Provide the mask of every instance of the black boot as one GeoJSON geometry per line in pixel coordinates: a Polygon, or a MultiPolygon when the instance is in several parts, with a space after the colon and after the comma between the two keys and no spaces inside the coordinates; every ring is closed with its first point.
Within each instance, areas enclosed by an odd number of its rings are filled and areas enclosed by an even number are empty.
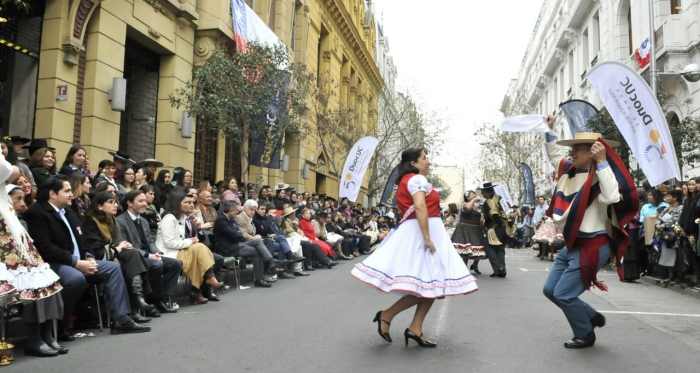
{"type": "Polygon", "coordinates": [[[151,321],[151,319],[140,315],[139,311],[137,310],[132,310],[132,312],[130,316],[133,321],[140,324],[145,323],[147,323],[151,321]]]}
{"type": "Polygon", "coordinates": [[[131,285],[132,301],[131,299],[132,308],[139,310],[149,311],[155,309],[154,307],[146,302],[144,298],[142,284],[142,279],[140,275],[136,275],[131,280],[131,285]]]}

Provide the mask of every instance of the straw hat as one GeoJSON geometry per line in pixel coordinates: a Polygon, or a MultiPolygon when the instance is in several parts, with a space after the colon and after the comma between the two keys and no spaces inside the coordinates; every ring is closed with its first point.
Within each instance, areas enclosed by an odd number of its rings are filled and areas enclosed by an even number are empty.
{"type": "Polygon", "coordinates": [[[289,184],[284,183],[282,182],[277,185],[275,189],[278,190],[285,190],[289,188],[290,187],[289,184]]]}
{"type": "Polygon", "coordinates": [[[159,168],[164,166],[164,163],[159,161],[156,159],[152,158],[148,158],[148,159],[143,160],[136,163],[137,164],[134,165],[143,167],[148,164],[152,164],[155,165],[156,168],[159,168]]]}
{"type": "MultiPolygon", "coordinates": [[[[594,144],[598,139],[603,137],[600,133],[588,132],[581,132],[576,134],[574,139],[556,141],[558,145],[567,146],[573,146],[579,144],[594,144]]],[[[605,142],[609,145],[614,148],[619,146],[621,144],[618,142],[613,140],[609,140],[605,139],[605,142]]]]}
{"type": "Polygon", "coordinates": [[[296,210],[290,207],[286,207],[288,208],[285,208],[282,214],[282,217],[285,217],[296,212],[296,210]]]}

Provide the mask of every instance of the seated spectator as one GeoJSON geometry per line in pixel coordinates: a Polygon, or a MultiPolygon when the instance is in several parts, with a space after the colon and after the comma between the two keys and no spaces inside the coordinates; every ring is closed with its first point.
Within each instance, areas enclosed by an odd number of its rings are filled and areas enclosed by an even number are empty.
{"type": "MultiPolygon", "coordinates": [[[[272,241],[275,248],[275,252],[279,253],[278,257],[281,261],[285,259],[289,261],[287,268],[287,272],[278,274],[278,278],[290,279],[294,279],[293,271],[294,267],[294,263],[303,262],[305,258],[297,254],[302,252],[299,246],[297,253],[293,252],[286,238],[274,221],[272,216],[268,214],[266,205],[260,205],[256,208],[252,223],[256,232],[267,239],[272,241]]],[[[246,204],[250,203],[247,201],[246,204]]],[[[250,202],[255,202],[251,200],[250,202]]]]}
{"type": "MultiPolygon", "coordinates": [[[[217,211],[212,207],[213,200],[211,192],[205,189],[199,192],[198,197],[198,202],[195,207],[194,216],[201,224],[199,228],[202,231],[208,236],[212,234],[214,222],[217,217],[217,211]]],[[[208,186],[210,184],[206,182],[208,186]]]]}
{"type": "MultiPolygon", "coordinates": [[[[311,258],[314,257],[323,265],[330,269],[339,263],[332,260],[326,255],[319,245],[313,242],[306,236],[304,231],[300,229],[299,225],[295,221],[296,217],[294,208],[286,207],[282,214],[283,218],[281,228],[287,238],[291,239],[290,246],[300,245],[305,258],[305,271],[314,271],[311,258]]],[[[308,275],[298,269],[295,269],[295,275],[301,276],[308,275]]]]}
{"type": "Polygon", "coordinates": [[[73,145],[69,150],[63,163],[59,173],[68,176],[75,172],[82,173],[86,173],[85,168],[85,162],[87,155],[86,151],[82,146],[78,145],[73,145]]]}
{"type": "Polygon", "coordinates": [[[314,233],[319,240],[325,243],[329,246],[334,250],[333,258],[337,257],[343,257],[342,246],[343,237],[334,233],[327,232],[326,227],[326,223],[328,220],[328,216],[325,212],[320,212],[315,215],[315,219],[311,221],[313,227],[314,233]]]}
{"type": "Polygon", "coordinates": [[[57,175],[56,166],[56,161],[54,153],[51,149],[45,147],[35,150],[34,152],[30,157],[28,165],[38,188],[44,180],[51,176],[57,175]]]}
{"type": "Polygon", "coordinates": [[[116,170],[116,168],[113,161],[108,160],[103,160],[98,164],[99,169],[98,173],[94,177],[93,184],[96,189],[101,183],[106,182],[114,186],[115,190],[118,190],[118,187],[114,177],[116,170]]]}
{"type": "Polygon", "coordinates": [[[94,196],[82,224],[82,231],[86,249],[93,253],[95,258],[99,260],[112,261],[115,257],[120,262],[121,269],[131,295],[132,319],[140,324],[151,320],[141,316],[138,311],[143,310],[149,316],[158,317],[153,314],[155,308],[145,301],[144,288],[150,289],[149,285],[144,287],[144,278],[151,266],[138,250],[134,250],[130,242],[122,240],[120,227],[116,220],[117,208],[117,197],[111,192],[104,191],[94,196]]]}
{"type": "MultiPolygon", "coordinates": [[[[255,239],[260,239],[273,257],[276,256],[285,256],[280,245],[275,246],[274,241],[267,238],[256,232],[255,226],[251,223],[257,207],[257,203],[253,200],[246,200],[244,207],[243,212],[235,217],[236,224],[243,234],[245,240],[248,241],[255,239]]],[[[268,282],[275,282],[276,280],[274,277],[268,276],[264,279],[268,282]]],[[[269,269],[270,274],[284,271],[281,269],[269,269]]]]}
{"type": "Polygon", "coordinates": [[[24,200],[24,193],[20,187],[16,185],[12,184],[6,184],[6,191],[8,196],[11,203],[10,208],[11,206],[23,226],[27,225],[22,220],[21,216],[28,208],[24,200]]]}
{"type": "Polygon", "coordinates": [[[27,208],[33,204],[35,200],[35,190],[32,185],[27,175],[20,173],[16,180],[16,185],[20,187],[24,194],[24,201],[27,208]]]}
{"type": "Polygon", "coordinates": [[[318,245],[323,251],[326,256],[333,258],[335,254],[334,250],[325,242],[317,237],[315,233],[313,224],[311,222],[311,212],[308,208],[303,208],[300,212],[299,227],[304,233],[305,236],[312,242],[318,245]]]}
{"type": "Polygon", "coordinates": [[[31,239],[18,219],[12,211],[12,207],[7,198],[9,194],[15,204],[24,205],[22,190],[15,185],[6,185],[4,180],[11,179],[20,172],[0,156],[0,230],[6,235],[0,243],[0,293],[5,294],[15,291],[22,304],[21,316],[26,325],[27,339],[25,346],[25,356],[49,357],[68,353],[68,349],[58,344],[53,335],[53,321],[62,318],[63,306],[61,297],[58,293],[61,289],[59,278],[42,259],[34,246],[31,239]]]}
{"type": "MultiPolygon", "coordinates": [[[[351,235],[346,234],[339,226],[338,223],[339,215],[340,213],[335,212],[330,215],[330,218],[326,220],[325,226],[328,236],[339,236],[342,238],[341,243],[341,247],[342,249],[339,255],[342,260],[351,260],[356,257],[353,255],[355,244],[354,240],[351,235]]],[[[326,214],[325,212],[322,213],[326,214]]]]}
{"type": "Polygon", "coordinates": [[[134,189],[135,183],[135,171],[130,167],[122,170],[115,179],[117,186],[117,194],[120,201],[124,195],[134,189]]]}
{"type": "Polygon", "coordinates": [[[288,261],[281,261],[273,258],[261,239],[255,239],[246,240],[243,234],[236,223],[235,219],[239,214],[238,203],[230,200],[222,202],[222,209],[217,218],[214,225],[214,237],[217,242],[217,246],[222,253],[229,257],[242,257],[253,261],[254,283],[256,287],[264,287],[268,288],[272,286],[270,282],[266,281],[265,268],[282,268],[288,261]]]}
{"type": "MultiPolygon", "coordinates": [[[[35,182],[33,178],[32,174],[28,166],[22,162],[19,161],[18,156],[22,153],[17,153],[16,150],[17,147],[13,144],[12,138],[5,136],[0,142],[0,148],[1,152],[5,159],[11,166],[15,166],[19,171],[19,173],[10,175],[10,179],[6,180],[6,182],[15,182],[19,174],[23,174],[28,175],[33,188],[36,188],[35,182]]],[[[21,146],[18,147],[21,149],[21,146]]]]}
{"type": "Polygon", "coordinates": [[[156,187],[147,184],[140,187],[139,190],[145,194],[147,206],[144,212],[140,214],[148,223],[148,227],[151,233],[149,239],[152,240],[150,243],[155,245],[155,238],[157,234],[158,227],[161,221],[161,216],[158,209],[154,204],[157,197],[155,193],[156,187]]]}
{"type": "Polygon", "coordinates": [[[79,173],[74,173],[70,175],[69,180],[72,190],[71,208],[74,210],[82,221],[89,207],[90,203],[89,193],[91,188],[90,180],[87,175],[79,173]]]}
{"type": "Polygon", "coordinates": [[[175,191],[169,197],[166,204],[165,215],[162,220],[157,233],[156,244],[157,248],[166,257],[178,259],[182,264],[183,271],[190,280],[192,287],[190,294],[190,303],[205,304],[209,300],[203,297],[200,288],[204,282],[215,290],[225,285],[216,279],[213,271],[214,259],[212,252],[204,244],[200,243],[190,220],[185,218],[193,204],[192,199],[187,197],[184,193],[175,191]]]}
{"type": "Polygon", "coordinates": [[[94,253],[85,248],[79,219],[73,210],[69,209],[72,195],[70,183],[65,175],[58,175],[46,180],[40,185],[36,203],[31,206],[23,216],[26,221],[35,246],[43,258],[60,277],[59,281],[63,287],[62,294],[64,305],[63,323],[59,323],[58,341],[71,341],[75,339],[68,331],[75,304],[82,294],[87,285],[87,280],[103,282],[114,324],[111,327],[111,334],[148,332],[151,328],[136,323],[128,316],[131,311],[128,294],[121,270],[115,262],[97,260],[94,253]]]}
{"type": "MultiPolygon", "coordinates": [[[[236,178],[230,178],[227,182],[222,185],[222,189],[218,191],[222,194],[221,195],[220,199],[222,203],[226,201],[235,201],[240,206],[242,206],[238,192],[238,186],[236,178]]],[[[220,209],[221,212],[221,206],[220,209]]]]}
{"type": "Polygon", "coordinates": [[[343,231],[347,236],[345,236],[353,240],[355,244],[354,251],[354,256],[357,257],[361,255],[369,255],[370,243],[371,239],[369,236],[362,234],[358,227],[354,223],[351,217],[349,219],[346,213],[339,211],[340,215],[338,215],[338,224],[343,231]]]}
{"type": "Polygon", "coordinates": [[[283,183],[279,183],[275,190],[275,196],[272,201],[275,206],[275,209],[279,211],[284,211],[284,205],[286,204],[293,205],[290,199],[286,197],[286,189],[288,189],[290,185],[283,183]]]}
{"type": "Polygon", "coordinates": [[[172,187],[170,183],[170,172],[167,170],[160,170],[155,181],[155,198],[153,202],[158,212],[161,212],[165,205],[165,203],[172,187]]]}
{"type": "Polygon", "coordinates": [[[134,172],[134,180],[133,187],[134,189],[139,188],[144,185],[149,185],[149,184],[153,177],[153,175],[149,168],[137,164],[131,167],[134,172]]]}
{"type": "MultiPolygon", "coordinates": [[[[162,252],[158,250],[151,235],[147,220],[141,215],[147,210],[148,204],[146,194],[141,190],[135,190],[126,194],[123,202],[126,212],[117,217],[122,238],[131,243],[133,250],[138,251],[149,265],[148,278],[152,293],[148,296],[158,313],[173,313],[178,312],[167,305],[174,294],[182,267],[179,260],[163,256],[162,252]]],[[[151,186],[145,184],[142,188],[151,186]]],[[[159,317],[154,312],[152,316],[159,317]]]]}

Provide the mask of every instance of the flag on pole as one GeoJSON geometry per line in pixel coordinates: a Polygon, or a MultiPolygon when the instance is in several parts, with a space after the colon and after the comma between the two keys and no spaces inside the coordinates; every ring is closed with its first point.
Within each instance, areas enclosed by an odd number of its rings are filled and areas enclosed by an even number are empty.
{"type": "Polygon", "coordinates": [[[396,194],[398,187],[396,183],[396,179],[398,175],[398,164],[390,174],[388,178],[381,198],[380,203],[387,206],[396,207],[397,205],[396,194]]]}
{"type": "Polygon", "coordinates": [[[523,181],[524,191],[522,199],[522,205],[535,205],[535,189],[533,176],[530,167],[525,163],[521,163],[520,166],[523,177],[523,181]]]}
{"type": "Polygon", "coordinates": [[[231,0],[232,17],[234,32],[234,37],[237,51],[242,52],[246,52],[248,42],[253,41],[270,46],[282,44],[281,40],[277,36],[253,10],[242,0],[231,0]]]}
{"type": "Polygon", "coordinates": [[[641,76],[625,64],[614,61],[606,61],[596,65],[586,77],[598,94],[630,148],[651,185],[657,185],[674,178],[681,180],[681,175],[670,131],[661,107],[650,88],[641,76]]]}
{"type": "Polygon", "coordinates": [[[593,105],[588,102],[583,100],[573,99],[560,104],[560,106],[568,122],[573,138],[577,133],[584,132],[591,132],[588,128],[587,121],[598,114],[598,110],[593,105]]]}
{"type": "Polygon", "coordinates": [[[340,175],[341,179],[339,183],[339,198],[347,197],[351,202],[355,202],[359,193],[364,177],[379,140],[373,137],[364,137],[356,142],[348,155],[344,164],[343,171],[340,175]]]}
{"type": "Polygon", "coordinates": [[[635,55],[639,68],[643,68],[650,63],[651,57],[651,47],[649,38],[646,38],[642,43],[639,48],[635,49],[635,55]]]}

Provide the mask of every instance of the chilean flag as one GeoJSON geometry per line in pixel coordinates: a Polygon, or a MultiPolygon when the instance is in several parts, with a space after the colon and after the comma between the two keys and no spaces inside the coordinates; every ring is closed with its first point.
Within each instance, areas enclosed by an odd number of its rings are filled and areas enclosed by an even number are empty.
{"type": "Polygon", "coordinates": [[[248,41],[253,41],[271,46],[283,43],[278,37],[258,15],[242,0],[231,0],[232,16],[236,49],[240,52],[246,52],[248,41]]]}
{"type": "Polygon", "coordinates": [[[649,38],[646,38],[642,43],[639,48],[635,49],[635,54],[637,62],[639,68],[643,68],[650,63],[651,55],[650,56],[651,47],[649,38]]]}

